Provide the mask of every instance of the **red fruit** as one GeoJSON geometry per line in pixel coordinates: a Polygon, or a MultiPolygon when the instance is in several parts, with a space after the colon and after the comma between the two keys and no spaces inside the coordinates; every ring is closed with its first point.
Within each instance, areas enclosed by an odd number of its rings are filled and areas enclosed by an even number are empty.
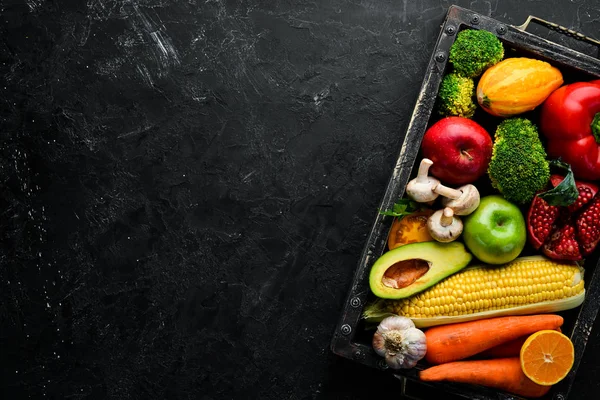
{"type": "Polygon", "coordinates": [[[532,244],[535,249],[539,249],[550,235],[552,231],[554,222],[555,222],[559,214],[559,207],[550,205],[544,200],[540,198],[536,195],[533,200],[527,217],[528,235],[529,242],[532,244]]]}
{"type": "MultiPolygon", "coordinates": [[[[567,207],[549,205],[546,201],[535,196],[530,207],[527,219],[529,241],[535,249],[541,248],[542,252],[547,256],[554,259],[571,260],[579,260],[591,254],[600,242],[600,188],[594,183],[575,180],[579,195],[574,203],[567,207]]],[[[555,188],[564,178],[559,175],[552,175],[550,181],[555,188]]]]}
{"type": "Polygon", "coordinates": [[[558,229],[553,232],[549,240],[542,248],[543,253],[547,256],[553,259],[570,260],[581,260],[582,257],[576,237],[576,229],[569,220],[564,224],[558,229]]]}
{"type": "Polygon", "coordinates": [[[589,82],[577,82],[565,85],[551,93],[540,108],[540,116],[539,123],[540,133],[546,137],[546,151],[550,159],[560,158],[570,165],[576,177],[595,181],[600,179],[600,144],[598,137],[600,130],[596,119],[600,113],[600,87],[597,83],[589,82]]]}
{"type": "MultiPolygon", "coordinates": [[[[597,185],[593,183],[589,182],[585,182],[576,180],[575,182],[578,190],[579,191],[579,195],[575,202],[568,207],[569,212],[574,212],[582,208],[586,204],[590,202],[595,196],[599,189],[597,185]]],[[[559,175],[552,175],[550,180],[554,188],[565,178],[559,175]]]]}
{"type": "Polygon", "coordinates": [[[591,254],[600,240],[600,197],[596,197],[592,203],[582,212],[576,220],[577,234],[577,238],[584,256],[591,254]]]}
{"type": "Polygon", "coordinates": [[[459,185],[475,182],[479,178],[484,175],[487,170],[492,154],[493,143],[490,135],[483,127],[474,121],[463,117],[447,117],[438,121],[425,132],[421,146],[423,157],[431,159],[433,163],[429,172],[446,184],[459,185]]]}

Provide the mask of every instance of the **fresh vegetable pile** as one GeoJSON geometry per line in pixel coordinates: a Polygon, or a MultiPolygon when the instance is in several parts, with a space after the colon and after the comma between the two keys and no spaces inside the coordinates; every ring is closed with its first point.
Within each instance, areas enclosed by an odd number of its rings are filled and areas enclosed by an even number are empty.
{"type": "Polygon", "coordinates": [[[600,80],[565,83],[561,70],[547,62],[532,58],[507,56],[501,40],[486,30],[467,29],[459,32],[449,54],[449,69],[440,83],[436,105],[437,116],[423,136],[418,171],[392,209],[379,211],[393,218],[386,251],[371,267],[369,285],[376,298],[365,307],[363,318],[379,327],[373,335],[373,349],[393,369],[420,367],[419,378],[424,381],[448,381],[487,386],[526,397],[541,397],[566,376],[573,365],[574,349],[570,339],[559,331],[564,319],[558,313],[579,307],[585,299],[583,262],[597,251],[600,233],[600,80]],[[492,122],[490,132],[477,122],[482,115],[492,122]]]}

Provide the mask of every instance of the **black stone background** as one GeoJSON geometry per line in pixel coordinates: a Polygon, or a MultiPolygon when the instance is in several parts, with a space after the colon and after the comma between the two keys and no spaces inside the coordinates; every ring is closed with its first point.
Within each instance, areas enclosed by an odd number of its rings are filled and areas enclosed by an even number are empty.
{"type": "MultiPolygon", "coordinates": [[[[375,399],[398,394],[399,386],[391,377],[330,354],[329,346],[358,258],[402,141],[439,28],[450,1],[330,0],[315,1],[165,0],[0,1],[0,105],[0,292],[1,388],[5,399],[326,399],[375,399]]],[[[598,0],[544,1],[475,1],[454,3],[511,24],[521,24],[530,13],[598,37],[600,6],[598,0]]],[[[600,329],[595,324],[572,398],[594,398],[599,386],[600,329]]]]}

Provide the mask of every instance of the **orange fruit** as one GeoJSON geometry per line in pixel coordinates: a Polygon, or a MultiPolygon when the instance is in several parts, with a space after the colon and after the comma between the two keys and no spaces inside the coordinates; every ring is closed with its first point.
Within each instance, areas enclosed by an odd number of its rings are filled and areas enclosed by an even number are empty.
{"type": "Polygon", "coordinates": [[[524,343],[520,352],[520,357],[521,367],[525,375],[534,382],[540,385],[549,386],[557,383],[563,379],[572,368],[574,361],[574,346],[570,339],[562,333],[552,330],[541,330],[529,336],[524,343]]]}

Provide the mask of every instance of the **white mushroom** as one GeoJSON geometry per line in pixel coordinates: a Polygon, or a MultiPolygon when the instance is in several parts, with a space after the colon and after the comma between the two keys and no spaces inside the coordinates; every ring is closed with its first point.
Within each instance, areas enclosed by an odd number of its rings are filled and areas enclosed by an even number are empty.
{"type": "Polygon", "coordinates": [[[453,241],[459,237],[463,229],[463,224],[459,217],[455,217],[453,210],[449,207],[447,207],[442,210],[439,210],[430,216],[427,222],[428,229],[431,235],[436,241],[445,243],[453,241]]]}
{"type": "Polygon", "coordinates": [[[443,206],[451,208],[454,212],[454,214],[463,216],[471,213],[479,206],[480,200],[480,196],[476,187],[472,184],[468,184],[455,189],[445,186],[440,183],[433,188],[434,192],[444,197],[442,201],[443,206]]]}
{"type": "Polygon", "coordinates": [[[429,169],[433,163],[430,159],[424,158],[421,161],[418,171],[417,177],[412,180],[407,184],[406,191],[407,195],[415,201],[422,203],[433,201],[438,197],[438,194],[433,191],[433,188],[440,184],[439,180],[428,175],[429,169]]]}

